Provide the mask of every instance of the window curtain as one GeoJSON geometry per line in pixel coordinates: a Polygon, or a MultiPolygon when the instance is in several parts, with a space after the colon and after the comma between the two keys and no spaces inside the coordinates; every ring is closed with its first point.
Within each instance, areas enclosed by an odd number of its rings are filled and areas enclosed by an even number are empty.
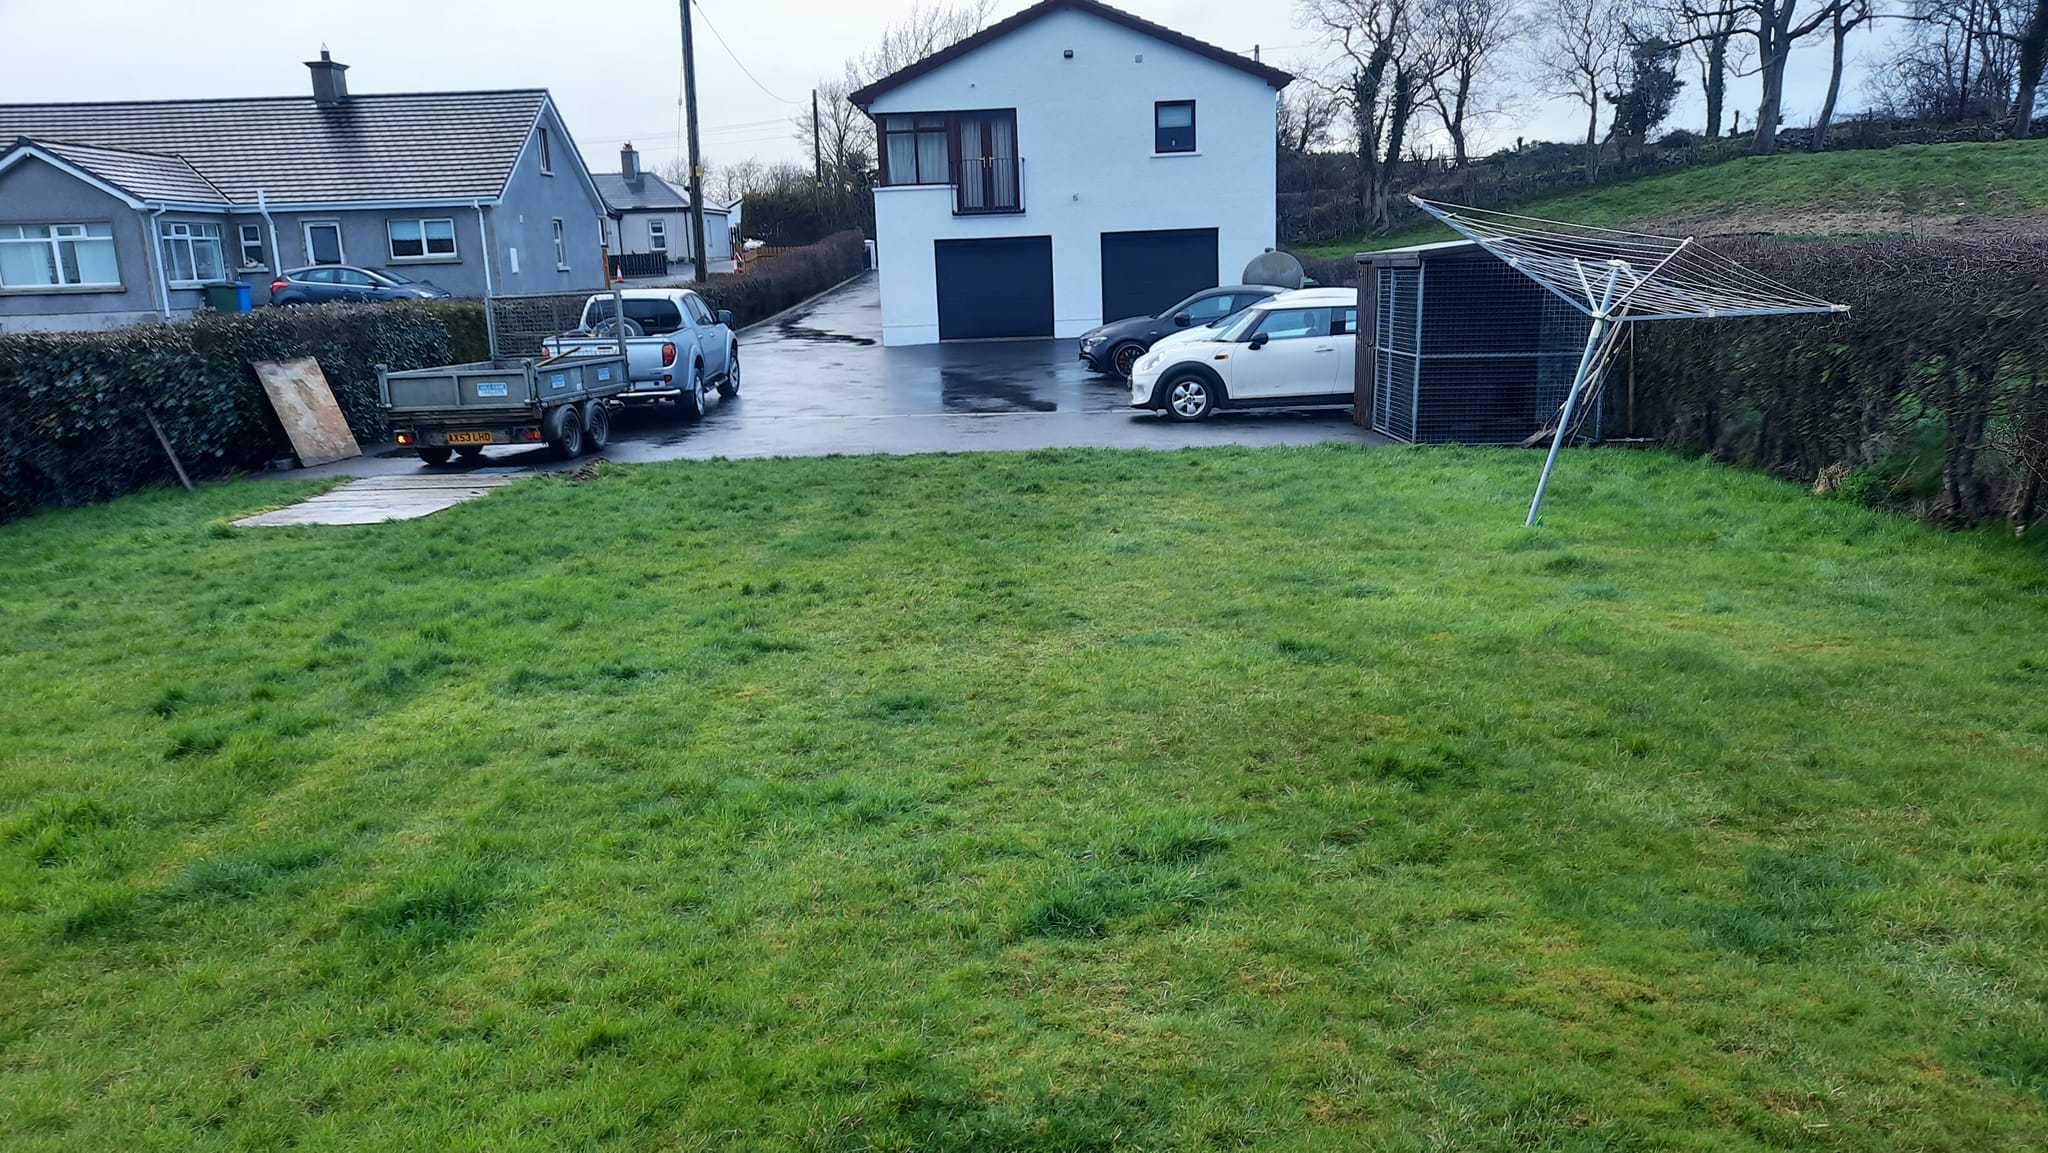
{"type": "Polygon", "coordinates": [[[974,118],[962,118],[959,127],[961,150],[961,170],[959,178],[959,209],[964,210],[977,210],[987,207],[985,176],[988,167],[984,145],[985,121],[974,118]]]}
{"type": "Polygon", "coordinates": [[[1015,137],[1015,122],[1007,117],[997,117],[990,121],[991,137],[990,153],[993,169],[994,205],[1004,207],[1020,207],[1018,184],[1019,170],[1015,137]]]}
{"type": "Polygon", "coordinates": [[[921,127],[916,136],[917,163],[916,167],[918,183],[943,184],[949,182],[949,159],[946,133],[942,126],[935,129],[921,127]]]}

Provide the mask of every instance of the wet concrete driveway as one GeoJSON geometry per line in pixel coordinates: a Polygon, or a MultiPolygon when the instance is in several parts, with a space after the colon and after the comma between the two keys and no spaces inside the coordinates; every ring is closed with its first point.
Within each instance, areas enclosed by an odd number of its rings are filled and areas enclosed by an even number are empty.
{"type": "MultiPolygon", "coordinates": [[[[1036,449],[1058,447],[1174,448],[1193,445],[1274,445],[1342,441],[1379,445],[1384,439],[1351,424],[1349,410],[1226,413],[1194,426],[1131,410],[1123,383],[1092,375],[1080,364],[1072,340],[971,343],[891,349],[880,345],[880,301],[872,273],[827,296],[741,334],[742,391],[732,400],[710,399],[703,421],[685,424],[673,419],[666,408],[629,408],[614,420],[612,442],[601,455],[615,461],[1036,449]]],[[[300,474],[365,475],[423,469],[416,459],[385,446],[365,457],[300,474]]],[[[572,468],[543,448],[489,450],[478,467],[572,468]]]]}

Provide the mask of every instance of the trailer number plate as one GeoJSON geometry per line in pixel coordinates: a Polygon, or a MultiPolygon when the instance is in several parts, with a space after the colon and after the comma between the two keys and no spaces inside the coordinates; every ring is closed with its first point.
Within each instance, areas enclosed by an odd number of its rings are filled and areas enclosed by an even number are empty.
{"type": "Polygon", "coordinates": [[[492,444],[495,436],[490,431],[478,430],[472,431],[452,431],[446,434],[446,443],[453,445],[476,444],[492,444]]]}
{"type": "Polygon", "coordinates": [[[503,382],[483,382],[476,385],[477,396],[481,398],[505,398],[508,394],[508,385],[503,382]]]}

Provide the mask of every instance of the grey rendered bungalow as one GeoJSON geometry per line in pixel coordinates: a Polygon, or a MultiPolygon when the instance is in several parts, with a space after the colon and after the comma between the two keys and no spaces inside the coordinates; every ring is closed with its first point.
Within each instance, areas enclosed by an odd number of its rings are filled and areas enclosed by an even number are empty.
{"type": "Polygon", "coordinates": [[[600,255],[606,206],[546,90],[351,95],[344,80],[345,67],[323,54],[312,70],[312,94],[304,97],[79,104],[0,105],[0,331],[98,328],[187,314],[201,305],[205,283],[246,280],[260,305],[278,271],[311,265],[344,264],[387,268],[465,296],[583,290],[603,283],[600,255]]]}

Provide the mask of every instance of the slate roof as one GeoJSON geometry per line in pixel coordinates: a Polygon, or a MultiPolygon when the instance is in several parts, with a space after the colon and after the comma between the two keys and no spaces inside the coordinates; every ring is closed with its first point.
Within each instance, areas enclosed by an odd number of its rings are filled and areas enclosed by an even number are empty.
{"type": "Polygon", "coordinates": [[[1044,0],[936,53],[876,81],[846,97],[850,102],[864,110],[886,93],[947,64],[1044,17],[1065,9],[1083,12],[1139,32],[1176,47],[1257,76],[1276,89],[1284,88],[1295,79],[1292,74],[1196,39],[1095,0],[1044,0]]]}
{"type": "MultiPolygon", "coordinates": [[[[100,103],[0,105],[0,140],[27,137],[68,147],[102,149],[101,163],[115,164],[143,179],[142,162],[106,155],[104,150],[182,160],[206,185],[235,205],[255,204],[259,188],[273,204],[497,197],[548,97],[544,89],[497,91],[351,95],[339,105],[323,106],[310,97],[100,103]]],[[[555,143],[557,163],[574,147],[566,138],[555,143]]],[[[120,181],[93,163],[78,162],[112,182],[120,181]]],[[[145,178],[169,180],[172,171],[159,167],[145,178]]]]}
{"type": "Polygon", "coordinates": [[[659,177],[646,173],[631,181],[619,173],[592,173],[592,177],[606,205],[614,211],[684,209],[690,205],[687,193],[678,190],[659,177]]]}
{"type": "Polygon", "coordinates": [[[230,203],[224,194],[181,158],[133,151],[80,145],[50,140],[24,141],[64,161],[89,172],[139,200],[166,200],[184,203],[224,205],[230,203]]]}

